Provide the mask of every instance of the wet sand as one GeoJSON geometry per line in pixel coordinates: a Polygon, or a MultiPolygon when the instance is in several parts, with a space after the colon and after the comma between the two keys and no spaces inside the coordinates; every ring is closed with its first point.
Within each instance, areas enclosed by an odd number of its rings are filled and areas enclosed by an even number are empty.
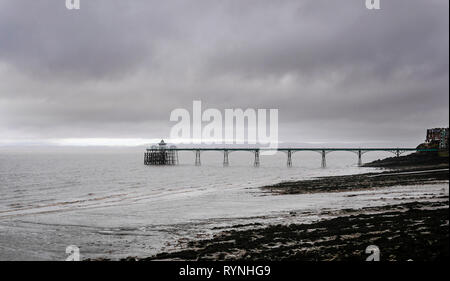
{"type": "Polygon", "coordinates": [[[411,259],[417,261],[426,261],[445,260],[449,258],[449,226],[448,197],[443,197],[440,202],[413,203],[351,211],[345,216],[309,224],[275,225],[263,228],[244,230],[231,230],[223,232],[212,239],[192,241],[187,244],[185,249],[168,253],[162,253],[143,260],[225,260],[229,261],[242,260],[266,260],[281,261],[285,260],[306,261],[364,261],[368,256],[364,250],[370,245],[376,245],[380,250],[380,260],[391,261],[406,261],[411,259]]]}

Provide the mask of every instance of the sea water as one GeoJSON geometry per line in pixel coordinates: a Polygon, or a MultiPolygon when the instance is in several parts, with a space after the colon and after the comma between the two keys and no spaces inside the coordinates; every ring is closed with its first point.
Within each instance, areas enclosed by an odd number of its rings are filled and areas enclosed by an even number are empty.
{"type": "MultiPolygon", "coordinates": [[[[321,155],[314,152],[298,152],[293,155],[293,167],[286,167],[286,155],[282,152],[269,156],[261,156],[261,167],[253,167],[253,154],[248,152],[234,152],[229,155],[230,167],[222,167],[223,155],[219,152],[203,152],[201,166],[194,166],[195,154],[190,152],[179,152],[180,166],[144,166],[142,150],[120,151],[54,151],[42,152],[33,150],[25,152],[0,151],[0,260],[63,260],[67,257],[66,246],[73,245],[79,247],[82,259],[104,257],[115,259],[131,256],[146,257],[161,251],[174,249],[188,239],[206,238],[216,231],[238,224],[257,224],[262,225],[294,222],[299,223],[308,222],[323,218],[325,213],[338,214],[341,209],[396,204],[402,201],[422,199],[448,193],[448,184],[407,186],[368,191],[290,195],[272,195],[259,187],[266,185],[291,180],[311,179],[323,176],[341,175],[380,171],[376,169],[357,167],[357,155],[349,152],[334,152],[327,155],[327,168],[321,168],[321,155]]],[[[368,161],[389,156],[389,153],[374,153],[365,154],[363,160],[368,161]]]]}

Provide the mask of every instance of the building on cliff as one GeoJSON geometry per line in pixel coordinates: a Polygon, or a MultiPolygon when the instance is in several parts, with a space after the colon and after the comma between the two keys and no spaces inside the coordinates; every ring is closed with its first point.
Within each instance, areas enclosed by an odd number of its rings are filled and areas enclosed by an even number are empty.
{"type": "Polygon", "coordinates": [[[426,138],[425,143],[429,146],[437,146],[441,149],[448,149],[449,128],[433,128],[431,129],[427,129],[426,138]]]}

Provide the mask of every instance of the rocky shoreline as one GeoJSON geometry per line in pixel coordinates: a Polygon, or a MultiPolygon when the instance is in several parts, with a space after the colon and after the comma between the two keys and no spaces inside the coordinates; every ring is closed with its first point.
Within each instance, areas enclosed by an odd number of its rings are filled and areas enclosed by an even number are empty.
{"type": "Polygon", "coordinates": [[[325,220],[310,224],[275,225],[262,228],[246,230],[233,230],[226,231],[210,239],[189,242],[186,249],[173,252],[157,254],[141,261],[164,260],[197,260],[253,261],[264,260],[281,261],[285,260],[294,261],[364,261],[368,255],[364,250],[370,245],[376,245],[380,251],[380,259],[387,261],[426,261],[447,260],[449,256],[449,226],[448,197],[443,197],[439,202],[412,203],[373,208],[368,208],[333,219],[325,220]]]}
{"type": "Polygon", "coordinates": [[[365,164],[364,167],[375,167],[388,170],[380,173],[369,173],[354,175],[323,177],[311,180],[295,181],[290,181],[262,187],[263,190],[278,194],[297,194],[327,192],[339,192],[364,190],[394,186],[425,184],[430,184],[437,183],[449,180],[449,158],[439,156],[439,153],[415,153],[399,157],[393,157],[375,161],[365,164]]]}
{"type": "Polygon", "coordinates": [[[391,157],[379,160],[364,164],[363,167],[375,167],[379,168],[402,169],[419,169],[444,168],[449,166],[449,162],[448,151],[446,152],[418,152],[399,157],[391,157]]]}
{"type": "Polygon", "coordinates": [[[278,184],[261,187],[263,190],[277,194],[303,194],[307,193],[340,192],[366,190],[395,186],[423,184],[430,184],[442,182],[449,180],[449,172],[448,168],[443,168],[439,166],[439,168],[433,167],[427,170],[417,169],[405,169],[393,171],[389,171],[380,173],[370,173],[354,175],[339,176],[323,177],[311,180],[283,182],[278,184]]]}

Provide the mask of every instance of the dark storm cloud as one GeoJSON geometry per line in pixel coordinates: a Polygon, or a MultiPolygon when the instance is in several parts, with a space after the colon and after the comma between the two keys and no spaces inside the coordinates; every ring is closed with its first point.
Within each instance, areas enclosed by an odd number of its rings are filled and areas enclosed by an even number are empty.
{"type": "Polygon", "coordinates": [[[206,107],[224,108],[229,107],[278,108],[280,116],[280,138],[287,141],[348,139],[398,141],[422,138],[425,127],[448,125],[448,1],[402,0],[381,1],[382,9],[378,11],[364,9],[364,0],[334,1],[328,0],[276,1],[140,1],[82,0],[80,11],[66,11],[63,0],[25,1],[0,0],[0,138],[139,137],[156,137],[169,132],[169,112],[176,107],[191,108],[193,99],[201,99],[206,107]]]}

